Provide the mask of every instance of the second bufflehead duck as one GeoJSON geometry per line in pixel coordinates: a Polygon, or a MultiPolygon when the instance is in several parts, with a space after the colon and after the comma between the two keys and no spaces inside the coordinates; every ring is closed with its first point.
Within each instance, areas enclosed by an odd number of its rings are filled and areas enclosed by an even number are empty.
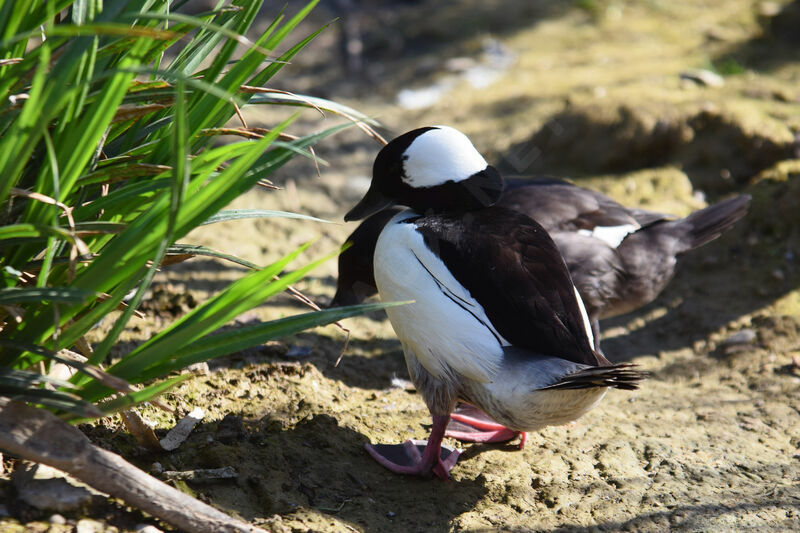
{"type": "Polygon", "coordinates": [[[395,202],[411,208],[392,217],[379,234],[374,253],[374,278],[383,301],[414,301],[407,305],[387,309],[388,317],[403,347],[410,376],[433,416],[431,435],[421,453],[412,440],[403,445],[367,445],[368,452],[383,466],[398,473],[447,477],[459,453],[442,454],[442,440],[457,402],[463,400],[484,411],[494,422],[514,431],[529,431],[574,420],[596,406],[609,387],[632,390],[645,375],[628,364],[613,365],[594,349],[588,317],[557,247],[542,226],[522,213],[495,206],[503,189],[502,177],[483,158],[465,135],[449,126],[418,128],[395,139],[382,149],[374,162],[372,186],[361,201],[344,218],[357,221],[395,202]]]}

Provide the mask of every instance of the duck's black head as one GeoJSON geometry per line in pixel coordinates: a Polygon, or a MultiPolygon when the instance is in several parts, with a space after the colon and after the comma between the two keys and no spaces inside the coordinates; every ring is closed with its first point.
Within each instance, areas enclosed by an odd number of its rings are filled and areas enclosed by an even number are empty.
{"type": "Polygon", "coordinates": [[[373,166],[373,176],[370,188],[362,200],[344,216],[346,221],[359,220],[391,204],[405,205],[420,213],[437,212],[470,211],[490,206],[497,202],[502,192],[503,184],[502,178],[495,168],[489,165],[464,134],[455,129],[444,126],[417,128],[392,140],[379,152],[373,166]]]}

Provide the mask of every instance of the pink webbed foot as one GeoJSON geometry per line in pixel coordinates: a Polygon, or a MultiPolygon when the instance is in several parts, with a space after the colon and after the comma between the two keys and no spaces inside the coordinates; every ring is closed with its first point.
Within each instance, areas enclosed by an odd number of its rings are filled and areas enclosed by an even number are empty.
{"type": "Polygon", "coordinates": [[[415,475],[427,477],[433,474],[444,480],[450,480],[450,471],[456,463],[462,451],[445,446],[440,446],[439,457],[435,457],[432,449],[428,450],[429,446],[427,441],[421,440],[408,440],[404,443],[392,445],[382,444],[366,444],[365,447],[370,456],[387,469],[398,474],[415,475]]]}
{"type": "Polygon", "coordinates": [[[527,432],[512,430],[492,420],[482,410],[470,405],[461,405],[451,416],[451,427],[446,431],[445,436],[467,442],[486,443],[494,443],[507,442],[517,437],[520,437],[519,449],[523,449],[527,440],[527,432]]]}
{"type": "Polygon", "coordinates": [[[434,416],[431,434],[429,441],[409,440],[400,445],[370,444],[365,445],[367,452],[380,464],[392,472],[409,475],[428,476],[434,474],[445,481],[450,479],[450,471],[456,463],[462,451],[441,445],[445,430],[449,421],[449,416],[434,416]]]}

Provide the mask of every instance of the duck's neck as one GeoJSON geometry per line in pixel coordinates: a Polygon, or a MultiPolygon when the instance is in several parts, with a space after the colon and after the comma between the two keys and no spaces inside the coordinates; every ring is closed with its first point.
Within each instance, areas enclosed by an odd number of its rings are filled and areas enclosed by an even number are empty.
{"type": "Polygon", "coordinates": [[[494,205],[499,199],[503,190],[503,182],[501,176],[493,167],[489,166],[484,170],[466,179],[457,182],[448,181],[440,185],[424,188],[416,188],[406,187],[396,193],[401,203],[420,213],[436,213],[467,212],[485,208],[494,205]]]}

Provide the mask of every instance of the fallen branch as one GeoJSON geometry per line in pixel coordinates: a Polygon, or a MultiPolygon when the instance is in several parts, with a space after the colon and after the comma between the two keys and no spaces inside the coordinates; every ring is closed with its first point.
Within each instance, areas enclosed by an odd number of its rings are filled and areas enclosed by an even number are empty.
{"type": "Polygon", "coordinates": [[[100,491],[122,499],[128,504],[186,531],[199,533],[228,532],[267,533],[262,529],[236,519],[171,487],[140,470],[117,455],[94,445],[80,431],[57,418],[47,411],[0,398],[0,448],[23,458],[63,470],[100,491]]]}

